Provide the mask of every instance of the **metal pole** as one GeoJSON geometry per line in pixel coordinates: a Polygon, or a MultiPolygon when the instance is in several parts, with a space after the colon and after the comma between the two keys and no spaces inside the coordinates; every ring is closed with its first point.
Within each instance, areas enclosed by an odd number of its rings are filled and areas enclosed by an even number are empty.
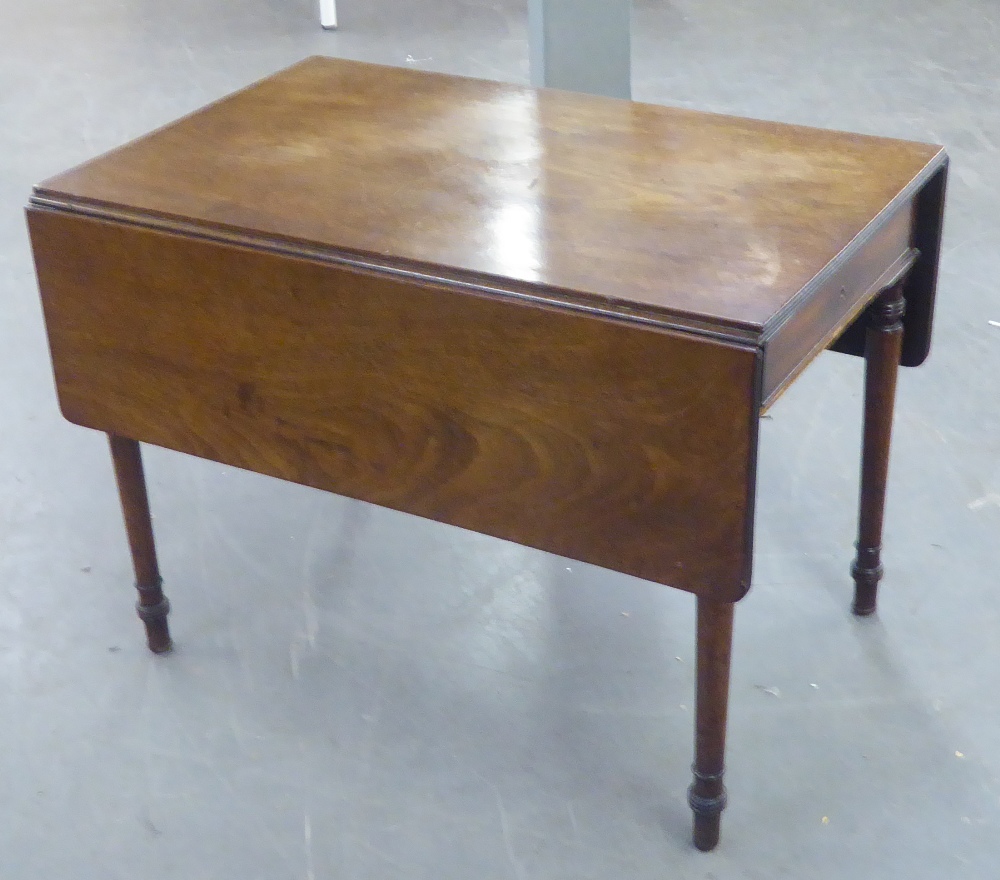
{"type": "Polygon", "coordinates": [[[631,98],[631,0],[528,0],[529,58],[532,84],[622,98],[631,98]]]}

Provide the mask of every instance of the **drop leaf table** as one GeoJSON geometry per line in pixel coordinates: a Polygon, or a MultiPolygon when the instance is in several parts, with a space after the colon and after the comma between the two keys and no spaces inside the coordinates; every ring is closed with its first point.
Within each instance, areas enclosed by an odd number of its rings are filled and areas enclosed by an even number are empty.
{"type": "Polygon", "coordinates": [[[928,353],[948,158],[939,147],[325,58],[310,58],[145,137],[35,187],[27,212],[60,406],[67,420],[108,433],[149,645],[157,653],[171,646],[138,443],[157,445],[429,518],[691,592],[697,600],[697,682],[694,780],[689,791],[696,847],[711,850],[719,838],[733,610],[750,586],[758,431],[760,415],[822,350],[830,348],[866,358],[859,539],[853,569],[856,614],[874,611],[897,366],[920,364],[928,353]]]}

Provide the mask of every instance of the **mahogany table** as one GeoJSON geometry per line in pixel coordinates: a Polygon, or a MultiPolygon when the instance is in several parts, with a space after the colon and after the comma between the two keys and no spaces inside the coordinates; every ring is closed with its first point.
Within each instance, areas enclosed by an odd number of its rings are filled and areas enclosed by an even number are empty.
{"type": "Polygon", "coordinates": [[[159,653],[171,646],[139,451],[146,442],[401,510],[689,591],[697,596],[697,709],[694,781],[689,791],[696,847],[710,850],[719,837],[733,607],[749,588],[759,417],[819,352],[828,347],[867,358],[855,614],[874,611],[897,364],[919,365],[928,352],[948,159],[938,147],[337,60],[313,57],[137,141],[35,187],[28,216],[60,404],[67,420],[109,433],[149,646],[159,653]]]}

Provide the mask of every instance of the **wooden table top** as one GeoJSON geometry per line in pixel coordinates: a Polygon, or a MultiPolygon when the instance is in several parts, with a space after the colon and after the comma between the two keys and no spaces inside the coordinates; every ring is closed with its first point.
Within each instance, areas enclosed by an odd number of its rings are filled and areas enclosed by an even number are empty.
{"type": "Polygon", "coordinates": [[[33,201],[205,234],[225,234],[385,266],[633,315],[680,327],[693,320],[757,336],[782,319],[794,298],[863,231],[914,194],[944,161],[944,152],[935,146],[744,119],[577,94],[316,57],[285,70],[186,118],[36,187],[33,201]]]}

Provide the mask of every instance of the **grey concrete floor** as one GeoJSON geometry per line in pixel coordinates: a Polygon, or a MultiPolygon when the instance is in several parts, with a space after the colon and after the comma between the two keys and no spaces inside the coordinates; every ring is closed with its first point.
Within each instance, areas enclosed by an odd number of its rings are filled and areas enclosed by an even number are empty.
{"type": "Polygon", "coordinates": [[[525,8],[508,0],[341,0],[342,31],[322,32],[308,0],[152,2],[148,0],[5,0],[0,20],[0,878],[28,878],[477,878],[995,878],[1000,875],[1000,405],[1000,293],[1000,11],[993,0],[834,0],[820,5],[777,0],[640,0],[634,14],[636,99],[941,142],[954,159],[934,352],[926,366],[902,375],[887,525],[886,574],[879,617],[861,622],[848,614],[860,416],[860,362],[826,353],[774,409],[763,430],[755,588],[737,611],[724,841],[712,855],[691,850],[685,792],[691,755],[693,601],[690,596],[533,551],[168,452],[148,449],[147,466],[178,651],[166,658],[147,654],[133,613],[129,562],[103,437],[63,422],[57,411],[22,211],[31,184],[309,54],[327,54],[526,82],[525,8]]]}

